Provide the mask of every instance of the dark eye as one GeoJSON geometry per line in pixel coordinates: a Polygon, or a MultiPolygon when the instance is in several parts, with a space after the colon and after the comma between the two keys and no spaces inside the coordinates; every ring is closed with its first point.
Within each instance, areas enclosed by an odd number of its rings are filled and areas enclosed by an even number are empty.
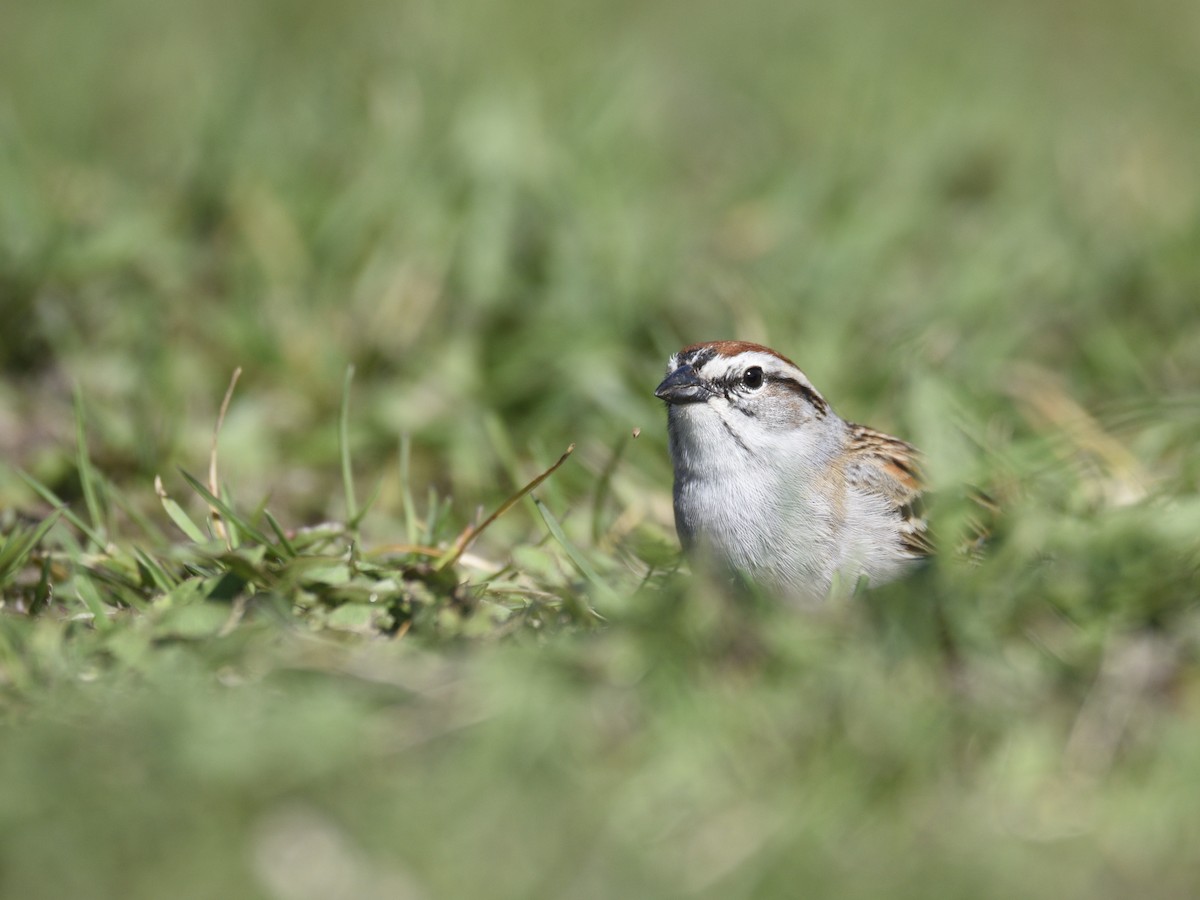
{"type": "Polygon", "coordinates": [[[761,367],[754,366],[747,369],[743,376],[743,382],[745,386],[751,389],[758,389],[764,384],[764,374],[761,367]]]}

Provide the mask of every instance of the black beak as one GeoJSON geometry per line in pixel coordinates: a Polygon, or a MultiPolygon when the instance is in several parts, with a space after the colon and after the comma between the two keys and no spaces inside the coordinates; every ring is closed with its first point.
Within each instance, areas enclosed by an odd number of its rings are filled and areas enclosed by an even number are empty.
{"type": "Polygon", "coordinates": [[[684,364],[668,375],[655,390],[655,396],[671,404],[682,404],[702,402],[708,399],[711,393],[708,387],[691,365],[684,364]]]}

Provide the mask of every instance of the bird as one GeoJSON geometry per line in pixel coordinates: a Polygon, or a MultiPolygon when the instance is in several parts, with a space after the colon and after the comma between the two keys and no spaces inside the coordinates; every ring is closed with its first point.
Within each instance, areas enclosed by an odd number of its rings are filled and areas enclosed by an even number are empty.
{"type": "Polygon", "coordinates": [[[667,405],[668,444],[674,472],[673,498],[676,529],[685,553],[702,564],[724,569],[787,601],[808,605],[828,598],[834,585],[881,584],[901,575],[931,553],[926,524],[918,509],[922,488],[917,449],[901,439],[842,419],[796,364],[776,350],[748,341],[725,340],[692,344],[671,355],[665,377],[654,392],[667,405]]]}

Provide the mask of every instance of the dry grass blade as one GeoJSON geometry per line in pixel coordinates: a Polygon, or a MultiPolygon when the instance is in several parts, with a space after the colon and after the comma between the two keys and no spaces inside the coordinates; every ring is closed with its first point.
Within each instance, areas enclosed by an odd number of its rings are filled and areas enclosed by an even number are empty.
{"type": "Polygon", "coordinates": [[[462,555],[474,540],[488,527],[529,493],[541,484],[565,463],[568,458],[574,451],[576,445],[572,442],[556,462],[508,498],[490,515],[478,525],[467,529],[461,534],[454,544],[435,564],[435,569],[440,571],[454,564],[462,555]]]}

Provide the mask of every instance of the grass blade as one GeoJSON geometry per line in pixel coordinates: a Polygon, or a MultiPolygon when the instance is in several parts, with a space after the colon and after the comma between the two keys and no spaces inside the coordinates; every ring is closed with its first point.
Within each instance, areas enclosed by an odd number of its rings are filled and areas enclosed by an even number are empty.
{"type": "Polygon", "coordinates": [[[20,469],[14,469],[16,473],[21,480],[44,500],[62,511],[62,516],[98,546],[102,548],[105,544],[103,536],[84,521],[68,507],[65,502],[46,486],[32,476],[20,469]]]}
{"type": "Polygon", "coordinates": [[[357,514],[348,524],[348,528],[352,531],[356,530],[363,519],[374,506],[383,492],[384,479],[380,478],[366,501],[360,509],[357,514]]]}
{"type": "MultiPolygon", "coordinates": [[[[230,519],[226,520],[219,516],[214,516],[214,525],[218,530],[223,529],[226,533],[226,547],[231,550],[238,548],[243,542],[238,523],[246,521],[245,516],[241,516],[237,519],[230,519]]],[[[227,489],[219,492],[226,508],[233,509],[232,501],[227,489]]]]}
{"type": "Polygon", "coordinates": [[[401,494],[404,513],[406,534],[409,545],[417,545],[419,536],[417,515],[411,489],[410,470],[411,440],[406,433],[401,439],[399,464],[401,483],[401,494]]]}
{"type": "Polygon", "coordinates": [[[224,500],[211,493],[204,484],[181,468],[180,473],[193,489],[202,496],[210,506],[214,507],[228,523],[233,525],[248,538],[266,547],[271,552],[278,556],[278,552],[263,533],[251,525],[241,516],[224,500]]]}
{"type": "Polygon", "coordinates": [[[589,562],[568,538],[557,519],[543,502],[535,496],[532,499],[550,533],[563,548],[572,563],[590,584],[596,588],[598,593],[607,600],[616,598],[615,593],[601,578],[589,562]]]}
{"type": "Polygon", "coordinates": [[[200,544],[207,543],[208,538],[200,528],[191,519],[183,508],[166,494],[160,476],[155,476],[155,490],[167,514],[181,531],[194,542],[200,544]]]}
{"type": "Polygon", "coordinates": [[[449,550],[435,563],[435,568],[440,571],[456,562],[471,544],[484,530],[559,469],[574,451],[575,446],[572,442],[556,462],[504,501],[496,510],[477,526],[464,531],[449,550]]]}
{"type": "MultiPolygon", "coordinates": [[[[613,450],[609,460],[597,481],[593,496],[592,523],[591,523],[593,543],[599,543],[602,531],[601,522],[605,505],[608,499],[611,488],[611,482],[629,441],[628,436],[622,435],[613,450]]],[[[635,429],[634,438],[639,433],[635,429]]]]}
{"type": "MultiPolygon", "coordinates": [[[[242,371],[240,366],[234,370],[220,406],[211,441],[209,467],[209,492],[214,495],[221,493],[218,472],[218,453],[219,439],[232,397],[234,391],[242,371]]],[[[231,549],[236,545],[236,541],[232,535],[227,534],[217,509],[213,508],[211,518],[214,533],[226,542],[227,547],[231,549]]]]}
{"type": "Polygon", "coordinates": [[[149,575],[157,588],[164,592],[169,592],[178,584],[178,580],[169,573],[152,557],[146,552],[139,548],[134,548],[134,555],[140,565],[149,575]]]}
{"type": "Polygon", "coordinates": [[[74,581],[77,594],[85,606],[92,614],[95,627],[99,631],[108,631],[113,625],[108,616],[109,609],[100,596],[93,580],[84,573],[79,573],[74,581]]]}
{"type": "Polygon", "coordinates": [[[347,521],[350,528],[356,527],[359,516],[353,481],[353,476],[349,445],[349,401],[351,384],[355,370],[353,365],[348,365],[345,374],[339,422],[339,442],[343,487],[345,497],[347,521]]]}
{"type": "Polygon", "coordinates": [[[287,555],[293,558],[298,557],[298,552],[288,538],[285,532],[275,518],[269,511],[264,509],[263,514],[276,536],[280,544],[287,555]]]}
{"type": "Polygon", "coordinates": [[[61,508],[54,511],[44,520],[32,529],[15,529],[0,548],[0,584],[6,581],[9,575],[18,570],[32,551],[58,521],[62,514],[61,508]]]}
{"type": "Polygon", "coordinates": [[[93,471],[86,443],[84,407],[82,393],[77,387],[75,393],[75,406],[77,453],[77,469],[82,491],[92,526],[92,530],[89,535],[94,534],[100,536],[96,543],[102,548],[106,542],[105,537],[107,530],[104,526],[102,511],[93,471]]]}

